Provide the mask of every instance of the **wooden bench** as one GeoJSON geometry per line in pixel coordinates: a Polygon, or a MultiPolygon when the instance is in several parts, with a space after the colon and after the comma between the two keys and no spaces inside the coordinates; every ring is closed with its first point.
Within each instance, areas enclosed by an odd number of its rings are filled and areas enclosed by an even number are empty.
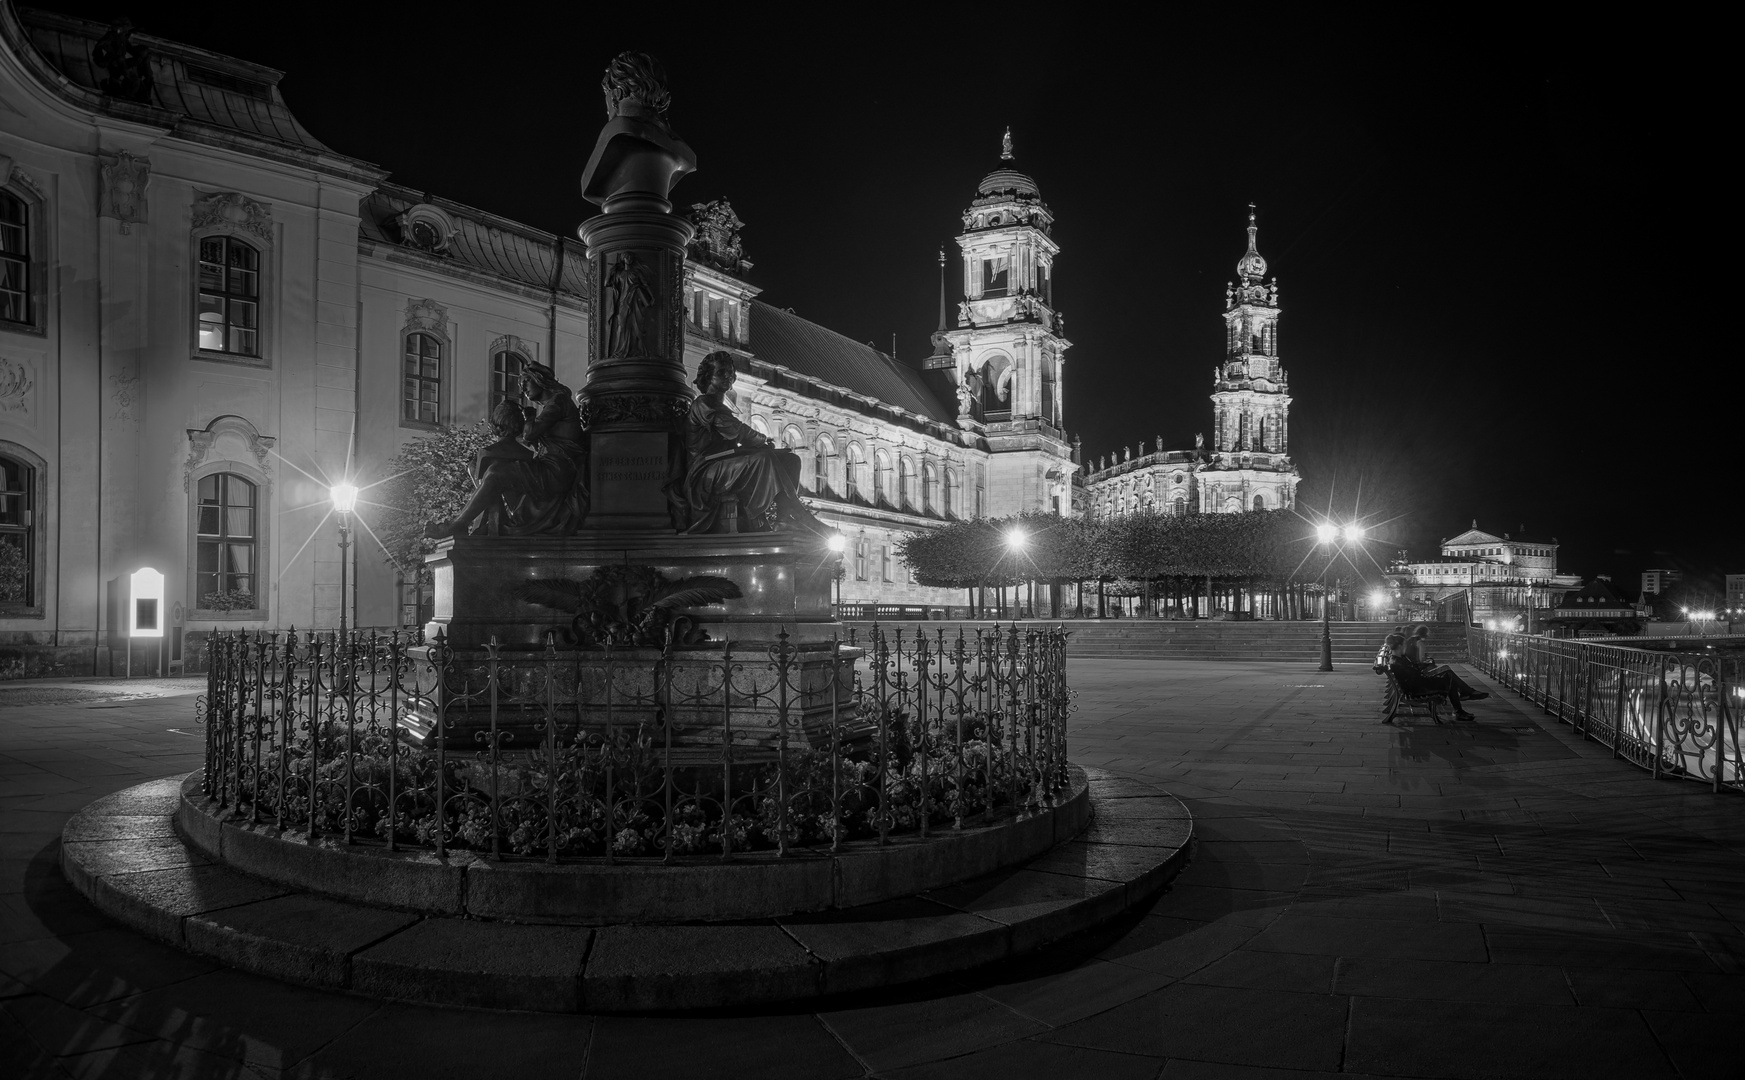
{"type": "Polygon", "coordinates": [[[1395,675],[1387,670],[1382,706],[1382,723],[1392,723],[1402,710],[1426,710],[1430,718],[1438,724],[1442,723],[1437,710],[1438,701],[1444,700],[1442,695],[1433,693],[1407,694],[1399,685],[1395,675]]]}

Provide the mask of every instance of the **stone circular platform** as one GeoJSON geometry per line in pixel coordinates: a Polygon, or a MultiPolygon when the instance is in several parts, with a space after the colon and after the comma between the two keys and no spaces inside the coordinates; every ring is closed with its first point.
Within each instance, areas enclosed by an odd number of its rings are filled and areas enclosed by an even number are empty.
{"type": "Polygon", "coordinates": [[[988,964],[1092,928],[1152,898],[1187,863],[1193,819],[1181,803],[1158,788],[1087,769],[1084,779],[1091,819],[1082,832],[1017,866],[915,895],[868,905],[739,922],[604,926],[500,921],[421,912],[334,898],[238,871],[214,860],[175,829],[186,777],[173,777],[133,787],[95,802],[68,821],[60,858],[65,876],[102,911],[149,936],[257,974],[363,995],[440,1004],[551,1012],[643,1012],[719,1007],[757,1007],[884,987],[988,964]]]}
{"type": "Polygon", "coordinates": [[[309,837],[233,816],[203,795],[198,772],[185,779],[175,814],[176,831],[210,861],[285,886],[337,899],[434,915],[462,915],[495,920],[606,925],[616,920],[602,913],[634,912],[638,922],[732,921],[843,909],[898,899],[963,882],[1029,860],[1080,834],[1090,817],[1089,787],[1083,771],[1072,767],[1067,791],[1055,806],[1023,816],[999,812],[992,821],[957,829],[936,827],[928,838],[904,834],[881,846],[875,839],[844,842],[838,851],[800,846],[781,857],[771,850],[742,853],[725,863],[710,856],[689,856],[667,866],[652,858],[548,864],[536,858],[493,859],[470,850],[454,849],[441,857],[423,847],[391,851],[376,843],[348,844],[341,838],[309,837]]]}

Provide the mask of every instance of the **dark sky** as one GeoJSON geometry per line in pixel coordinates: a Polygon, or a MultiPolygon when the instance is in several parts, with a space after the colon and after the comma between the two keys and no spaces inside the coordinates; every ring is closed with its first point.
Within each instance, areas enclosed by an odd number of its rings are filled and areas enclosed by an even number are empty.
{"type": "MultiPolygon", "coordinates": [[[[1733,187],[1687,121],[1731,95],[1695,80],[1707,68],[1687,41],[1681,67],[1653,27],[1509,21],[1280,20],[1227,5],[1198,20],[1163,8],[1147,22],[1105,21],[1099,5],[996,9],[813,7],[764,18],[755,7],[637,5],[649,14],[537,16],[529,4],[440,9],[309,2],[249,22],[234,5],[67,3],[54,8],[105,20],[127,13],[141,29],[286,70],[282,91],[298,118],[332,148],[388,167],[397,181],[568,235],[589,212],[576,183],[604,117],[598,79],[610,56],[627,47],[654,51],[670,72],[673,125],[698,153],[699,170],[676,190],[679,206],[726,196],[747,225],[742,236],[764,299],[849,335],[914,360],[926,353],[937,310],[937,260],[1010,124],[1020,167],[1035,177],[1058,222],[1057,303],[1068,319],[1067,423],[1092,455],[1159,436],[1179,447],[1210,427],[1209,382],[1222,348],[1222,293],[1243,250],[1246,204],[1259,204],[1260,249],[1282,284],[1281,352],[1292,383],[1291,447],[1303,475],[1300,504],[1391,523],[1384,536],[1425,556],[1474,518],[1488,530],[1560,538],[1564,570],[1613,573],[1631,595],[1642,565],[1745,571],[1726,505],[1740,502],[1733,434],[1741,389],[1737,341],[1719,284],[1733,187]]],[[[948,285],[953,310],[961,293],[954,259],[948,285]]]]}

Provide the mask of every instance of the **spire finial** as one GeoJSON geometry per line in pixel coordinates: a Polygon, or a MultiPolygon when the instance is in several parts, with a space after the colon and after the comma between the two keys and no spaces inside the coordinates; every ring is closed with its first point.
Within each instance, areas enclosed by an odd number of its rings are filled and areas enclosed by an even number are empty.
{"type": "Polygon", "coordinates": [[[946,295],[945,276],[946,256],[942,246],[939,252],[940,277],[938,334],[942,334],[947,329],[946,318],[946,295]]]}
{"type": "Polygon", "coordinates": [[[1006,128],[1002,138],[1001,160],[1013,160],[1012,138],[1009,124],[1006,128]]]}
{"type": "Polygon", "coordinates": [[[1248,241],[1247,251],[1238,263],[1237,270],[1244,287],[1256,285],[1265,276],[1267,268],[1264,258],[1259,255],[1257,248],[1257,230],[1255,204],[1249,203],[1249,222],[1247,227],[1248,241]]]}

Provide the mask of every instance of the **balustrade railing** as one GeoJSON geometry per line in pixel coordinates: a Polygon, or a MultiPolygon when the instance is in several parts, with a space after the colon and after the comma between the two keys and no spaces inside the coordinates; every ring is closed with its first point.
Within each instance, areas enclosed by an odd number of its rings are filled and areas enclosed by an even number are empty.
{"type": "Polygon", "coordinates": [[[1061,629],[909,630],[875,627],[846,641],[794,642],[783,632],[772,644],[647,649],[454,650],[415,633],[226,632],[212,638],[207,692],[198,700],[206,746],[203,791],[237,818],[315,838],[561,861],[708,856],[726,860],[752,850],[837,849],[845,842],[956,828],[1052,805],[1067,786],[1066,721],[1073,705],[1066,678],[1066,633],[1061,629]]]}
{"type": "Polygon", "coordinates": [[[1670,652],[1468,628],[1470,661],[1494,678],[1538,704],[1583,735],[1611,748],[1613,754],[1653,773],[1699,781],[1718,791],[1725,787],[1745,791],[1745,750],[1741,749],[1741,712],[1745,710],[1745,655],[1693,650],[1670,652]]]}

